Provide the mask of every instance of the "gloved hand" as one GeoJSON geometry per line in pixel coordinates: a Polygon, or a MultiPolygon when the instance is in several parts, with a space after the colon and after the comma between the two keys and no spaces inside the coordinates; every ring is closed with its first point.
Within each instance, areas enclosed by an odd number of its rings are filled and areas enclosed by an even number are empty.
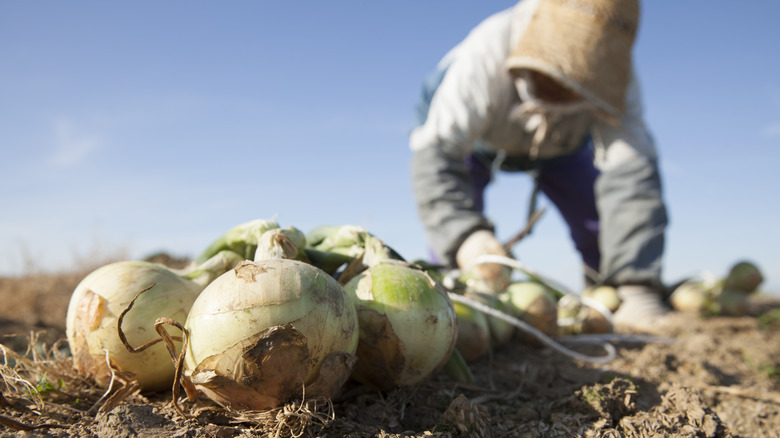
{"type": "MultiPolygon", "coordinates": [[[[510,257],[508,253],[490,230],[478,230],[469,235],[461,245],[456,254],[456,261],[458,268],[465,271],[477,257],[488,254],[510,257]]],[[[481,280],[480,284],[474,285],[476,289],[482,289],[481,292],[496,293],[501,292],[507,288],[511,280],[511,269],[507,266],[495,263],[481,263],[472,267],[468,272],[473,274],[481,280]]]]}
{"type": "Polygon", "coordinates": [[[671,309],[663,303],[661,292],[647,286],[635,285],[623,285],[617,287],[617,293],[621,300],[621,304],[613,316],[613,322],[616,328],[625,328],[649,332],[652,333],[663,327],[663,318],[669,313],[671,309]]]}

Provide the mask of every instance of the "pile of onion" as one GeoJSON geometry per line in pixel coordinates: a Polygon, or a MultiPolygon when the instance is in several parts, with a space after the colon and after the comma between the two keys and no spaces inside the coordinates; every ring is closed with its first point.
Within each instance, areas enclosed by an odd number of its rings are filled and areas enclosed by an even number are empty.
{"type": "Polygon", "coordinates": [[[759,269],[754,263],[744,260],[733,264],[725,278],[718,280],[712,278],[702,279],[691,279],[683,282],[675,288],[670,297],[670,302],[676,310],[707,315],[740,316],[747,315],[749,308],[749,296],[755,293],[763,280],[763,275],[759,269]]]}
{"type": "Polygon", "coordinates": [[[722,315],[733,316],[742,316],[747,314],[749,309],[749,295],[754,294],[764,279],[762,273],[754,263],[744,260],[736,263],[731,267],[727,276],[723,282],[722,289],[718,295],[717,299],[718,313],[722,315]]]}

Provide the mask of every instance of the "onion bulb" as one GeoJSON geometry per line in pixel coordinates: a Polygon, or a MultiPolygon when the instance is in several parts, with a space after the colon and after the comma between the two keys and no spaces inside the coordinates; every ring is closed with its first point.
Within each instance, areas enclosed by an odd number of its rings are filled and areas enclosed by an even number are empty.
{"type": "MultiPolygon", "coordinates": [[[[557,302],[553,293],[547,286],[535,281],[521,281],[512,283],[499,297],[507,305],[509,313],[525,322],[550,337],[555,337],[558,333],[557,319],[558,315],[557,302]]],[[[519,339],[534,344],[538,344],[536,337],[521,330],[517,330],[519,339]]]]}
{"type": "MultiPolygon", "coordinates": [[[[609,318],[601,311],[586,303],[578,296],[571,294],[566,294],[558,300],[558,326],[560,335],[590,334],[609,333],[613,332],[613,326],[609,318]]],[[[601,301],[591,298],[598,303],[603,304],[601,301]]],[[[610,310],[605,305],[606,311],[610,310]]]]}
{"type": "Polygon", "coordinates": [[[757,266],[751,262],[747,261],[740,261],[732,266],[725,281],[724,289],[752,293],[756,291],[758,287],[764,280],[761,272],[757,266]]]}
{"type": "Polygon", "coordinates": [[[487,354],[490,348],[490,330],[488,320],[485,314],[478,310],[464,303],[458,302],[453,303],[457,319],[457,336],[456,347],[467,363],[473,363],[487,354]]]}
{"type": "Polygon", "coordinates": [[[718,315],[729,316],[743,316],[748,313],[749,305],[748,293],[742,290],[724,289],[717,295],[716,304],[716,312],[718,315]]]}
{"type": "Polygon", "coordinates": [[[73,357],[74,367],[82,373],[93,378],[99,386],[107,386],[110,380],[110,371],[106,363],[106,353],[113,368],[134,374],[144,391],[159,391],[172,388],[175,370],[165,346],[160,343],[138,353],[131,353],[120,340],[117,329],[118,318],[138,293],[153,285],[137,299],[132,309],[123,317],[122,330],[130,345],[137,346],[157,338],[154,321],[160,316],[183,320],[203,287],[195,282],[182,278],[163,266],[143,261],[122,261],[103,266],[90,273],[76,287],[69,303],[66,321],[66,334],[73,357]]]}
{"type": "Polygon", "coordinates": [[[389,260],[378,262],[354,277],[345,285],[345,289],[355,305],[359,317],[360,337],[357,352],[358,359],[352,375],[355,380],[382,390],[416,384],[427,379],[444,366],[453,351],[457,336],[457,319],[453,305],[445,290],[425,272],[411,267],[402,262],[389,260]]]}
{"type": "Polygon", "coordinates": [[[267,259],[256,261],[245,261],[216,279],[205,288],[193,305],[185,324],[190,336],[184,362],[185,374],[197,389],[222,406],[239,410],[265,410],[277,407],[293,399],[335,396],[351,373],[358,341],[358,321],[355,309],[342,287],[330,276],[318,268],[300,261],[283,259],[267,259]]]}
{"type": "MultiPolygon", "coordinates": [[[[498,317],[486,314],[490,335],[490,342],[492,346],[496,347],[504,345],[510,341],[514,332],[514,326],[510,323],[498,317]]],[[[509,312],[507,305],[496,295],[489,293],[470,291],[463,293],[465,297],[473,299],[501,312],[505,313],[509,312]]]]}
{"type": "Polygon", "coordinates": [[[683,312],[702,314],[707,313],[713,310],[714,296],[713,285],[709,285],[702,281],[689,280],[682,283],[674,289],[669,299],[672,306],[675,310],[683,312]]]}
{"type": "Polygon", "coordinates": [[[276,258],[293,259],[308,263],[308,258],[302,249],[305,245],[305,236],[301,231],[294,227],[271,229],[263,233],[256,241],[257,246],[253,257],[254,261],[276,258]]]}
{"type": "Polygon", "coordinates": [[[583,297],[589,298],[597,301],[604,305],[610,312],[615,312],[621,304],[621,300],[617,292],[616,288],[608,285],[596,285],[585,289],[582,293],[583,297]]]}

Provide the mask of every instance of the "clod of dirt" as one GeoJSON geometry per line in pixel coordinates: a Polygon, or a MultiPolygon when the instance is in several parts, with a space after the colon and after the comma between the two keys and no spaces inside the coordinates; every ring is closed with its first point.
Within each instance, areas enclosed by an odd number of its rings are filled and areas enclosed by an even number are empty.
{"type": "Polygon", "coordinates": [[[484,406],[477,404],[472,404],[465,395],[461,394],[452,401],[447,409],[442,415],[437,426],[437,431],[452,431],[464,436],[484,438],[491,436],[488,421],[490,416],[487,410],[484,406]]]}
{"type": "Polygon", "coordinates": [[[644,412],[632,417],[625,417],[621,420],[618,428],[623,436],[628,437],[651,436],[725,438],[733,436],[715,412],[704,403],[699,395],[684,387],[676,385],[663,395],[661,405],[648,412],[644,412]]]}
{"type": "Polygon", "coordinates": [[[607,424],[615,424],[621,420],[624,416],[634,413],[636,409],[635,403],[638,395],[636,386],[629,380],[622,378],[616,378],[607,384],[597,384],[583,387],[578,393],[579,397],[598,413],[605,420],[607,424]]]}

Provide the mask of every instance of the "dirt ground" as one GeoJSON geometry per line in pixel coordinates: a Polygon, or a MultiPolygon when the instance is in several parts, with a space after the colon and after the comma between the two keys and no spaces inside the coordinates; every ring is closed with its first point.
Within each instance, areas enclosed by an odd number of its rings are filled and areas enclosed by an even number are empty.
{"type": "MultiPolygon", "coordinates": [[[[780,314],[767,297],[757,296],[749,316],[704,318],[676,313],[661,339],[632,339],[627,333],[612,341],[618,356],[607,364],[597,365],[577,361],[552,350],[513,341],[471,366],[477,381],[471,385],[457,384],[442,372],[420,386],[381,393],[350,382],[332,403],[314,401],[252,416],[228,412],[203,399],[180,404],[189,417],[184,419],[171,405],[171,393],[130,395],[109,409],[99,398],[103,393],[74,375],[66,352],[56,356],[55,349],[44,349],[64,337],[65,316],[71,292],[88,270],[61,274],[38,274],[15,278],[0,278],[0,340],[5,358],[0,405],[0,437],[76,436],[111,437],[237,437],[260,436],[390,437],[464,436],[477,437],[653,437],[779,437],[780,429],[780,314]],[[40,400],[18,387],[22,387],[9,370],[19,370],[31,333],[38,333],[37,342],[42,375],[37,375],[40,400]],[[66,376],[65,383],[55,383],[54,375],[66,376]],[[9,360],[14,350],[20,356],[9,360]]],[[[604,351],[594,346],[578,347],[579,351],[597,356],[604,351]]]]}

